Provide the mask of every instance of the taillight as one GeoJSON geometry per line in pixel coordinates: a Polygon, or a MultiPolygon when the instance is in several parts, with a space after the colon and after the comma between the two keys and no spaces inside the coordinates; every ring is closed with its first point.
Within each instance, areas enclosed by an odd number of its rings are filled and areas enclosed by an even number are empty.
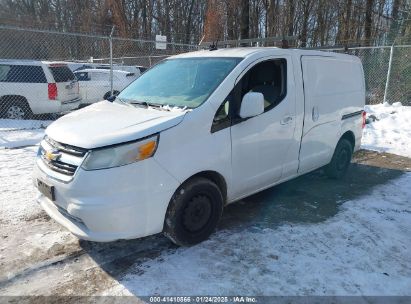
{"type": "Polygon", "coordinates": [[[48,83],[48,98],[51,100],[56,100],[58,94],[57,90],[57,86],[56,83],[48,83]]]}
{"type": "Polygon", "coordinates": [[[362,128],[365,128],[366,122],[366,113],[364,110],[362,113],[362,128]]]}

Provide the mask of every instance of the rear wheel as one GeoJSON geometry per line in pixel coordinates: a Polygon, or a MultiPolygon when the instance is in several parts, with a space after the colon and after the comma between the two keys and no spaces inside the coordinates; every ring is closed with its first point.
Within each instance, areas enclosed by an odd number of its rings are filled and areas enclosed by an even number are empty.
{"type": "Polygon", "coordinates": [[[164,234],[172,240],[176,244],[182,246],[188,246],[198,243],[207,239],[215,229],[221,217],[223,209],[223,197],[219,188],[216,184],[205,178],[199,177],[191,180],[183,184],[174,194],[167,211],[164,226],[164,234]]]}
{"type": "Polygon", "coordinates": [[[353,149],[351,143],[347,139],[343,138],[338,142],[331,161],[325,168],[325,173],[331,178],[335,179],[339,179],[345,176],[351,162],[352,155],[353,149]]]}
{"type": "Polygon", "coordinates": [[[0,111],[0,115],[2,118],[11,119],[21,120],[24,119],[30,119],[33,115],[33,114],[26,100],[22,98],[4,98],[1,102],[0,111]]]}

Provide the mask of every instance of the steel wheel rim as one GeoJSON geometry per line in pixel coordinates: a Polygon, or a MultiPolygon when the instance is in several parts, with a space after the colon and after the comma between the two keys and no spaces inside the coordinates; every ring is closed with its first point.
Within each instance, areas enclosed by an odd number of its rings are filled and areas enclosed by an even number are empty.
{"type": "Polygon", "coordinates": [[[190,199],[184,211],[183,216],[183,225],[186,230],[192,233],[198,232],[205,228],[210,221],[212,217],[212,204],[211,200],[208,196],[204,195],[197,195],[190,199]]]}

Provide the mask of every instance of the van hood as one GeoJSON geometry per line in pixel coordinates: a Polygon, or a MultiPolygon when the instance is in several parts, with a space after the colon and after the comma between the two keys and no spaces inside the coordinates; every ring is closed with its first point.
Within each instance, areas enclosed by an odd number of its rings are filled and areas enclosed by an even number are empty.
{"type": "Polygon", "coordinates": [[[90,149],[139,139],[172,127],[180,123],[183,119],[186,111],[168,111],[149,108],[145,108],[118,103],[113,103],[106,101],[102,101],[71,113],[64,116],[52,123],[46,130],[46,134],[55,141],[79,147],[90,149]]]}

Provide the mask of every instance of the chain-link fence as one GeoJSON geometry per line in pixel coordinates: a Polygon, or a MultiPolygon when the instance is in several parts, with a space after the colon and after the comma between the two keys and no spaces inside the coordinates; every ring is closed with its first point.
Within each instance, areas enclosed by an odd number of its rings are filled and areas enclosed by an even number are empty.
{"type": "MultiPolygon", "coordinates": [[[[142,40],[117,38],[109,36],[90,35],[6,27],[0,25],[0,147],[35,143],[43,133],[43,129],[57,117],[65,113],[109,97],[116,94],[138,77],[148,68],[171,55],[197,50],[199,46],[142,40]]],[[[367,104],[376,104],[385,101],[392,103],[398,101],[406,105],[411,105],[411,46],[396,45],[391,46],[321,49],[326,51],[344,52],[358,56],[363,62],[366,82],[367,104]]],[[[273,39],[269,41],[262,39],[251,39],[231,44],[218,43],[218,47],[284,45],[285,39],[273,39]]],[[[288,46],[293,46],[295,41],[291,36],[288,46]]]]}
{"type": "Polygon", "coordinates": [[[411,106],[411,45],[395,45],[393,46],[380,46],[366,47],[342,48],[320,49],[326,51],[342,52],[359,57],[363,63],[366,85],[366,104],[377,104],[385,101],[390,103],[401,102],[402,104],[411,106]]]}
{"type": "Polygon", "coordinates": [[[137,78],[148,68],[159,61],[171,55],[197,50],[197,45],[191,45],[132,39],[126,39],[104,36],[68,33],[0,26],[0,146],[13,146],[16,142],[21,145],[25,143],[30,144],[31,140],[42,133],[41,129],[63,114],[115,95],[131,82],[137,78]]]}

